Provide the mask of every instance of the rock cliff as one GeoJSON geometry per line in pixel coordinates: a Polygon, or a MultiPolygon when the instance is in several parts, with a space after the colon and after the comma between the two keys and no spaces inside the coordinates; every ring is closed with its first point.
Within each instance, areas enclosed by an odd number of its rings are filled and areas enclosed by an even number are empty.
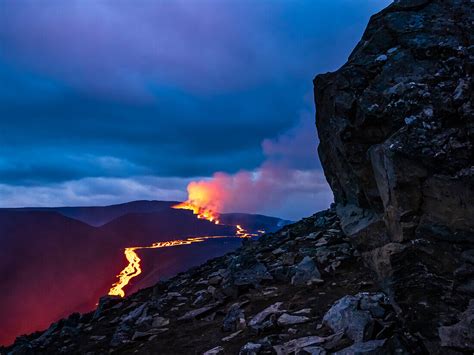
{"type": "MultiPolygon", "coordinates": [[[[434,351],[441,344],[454,343],[446,340],[446,326],[454,324],[474,294],[474,116],[472,75],[474,60],[474,3],[467,0],[399,0],[372,18],[363,37],[350,56],[348,62],[336,72],[317,76],[314,81],[318,132],[320,140],[319,153],[327,179],[333,190],[342,228],[378,276],[395,307],[409,329],[420,334],[429,350],[434,351]]],[[[456,345],[462,349],[465,339],[460,337],[456,345]]]]}

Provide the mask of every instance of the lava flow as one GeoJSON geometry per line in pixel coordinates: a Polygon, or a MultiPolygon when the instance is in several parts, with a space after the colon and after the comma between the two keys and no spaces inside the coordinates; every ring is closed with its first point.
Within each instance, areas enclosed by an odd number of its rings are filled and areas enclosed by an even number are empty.
{"type": "Polygon", "coordinates": [[[173,208],[178,209],[182,209],[189,210],[193,211],[193,214],[197,215],[198,220],[199,219],[203,219],[207,220],[216,224],[219,224],[220,222],[218,218],[219,214],[214,211],[208,208],[202,207],[194,204],[188,200],[188,201],[183,202],[174,206],[173,207],[173,208]]]}
{"type": "Polygon", "coordinates": [[[128,285],[131,279],[141,274],[142,270],[140,264],[141,260],[135,251],[142,249],[153,249],[173,247],[183,245],[188,245],[194,243],[199,243],[209,239],[225,238],[222,236],[206,236],[202,237],[194,237],[181,240],[166,241],[154,243],[149,246],[145,246],[129,247],[124,250],[124,253],[129,264],[117,276],[120,280],[113,284],[108,294],[107,295],[125,297],[124,287],[128,285]]]}
{"type": "Polygon", "coordinates": [[[187,186],[188,197],[187,201],[177,204],[172,208],[191,210],[198,218],[207,220],[216,224],[220,224],[218,211],[222,210],[222,198],[225,194],[225,190],[219,189],[205,181],[198,181],[196,182],[192,182],[187,186]]]}
{"type": "MultiPolygon", "coordinates": [[[[260,235],[257,233],[251,233],[249,232],[239,225],[236,225],[236,229],[237,229],[236,233],[237,237],[242,238],[247,238],[256,237],[260,235]]],[[[259,231],[259,233],[266,233],[263,231],[259,231]]]]}
{"type": "MultiPolygon", "coordinates": [[[[108,295],[124,297],[125,293],[124,288],[129,284],[130,280],[142,273],[141,265],[140,264],[141,260],[136,252],[137,250],[144,249],[153,249],[173,247],[203,242],[206,240],[211,239],[225,238],[229,236],[204,236],[200,237],[192,237],[185,239],[160,242],[154,243],[149,246],[138,246],[125,248],[124,254],[129,264],[117,275],[118,281],[114,283],[109,291],[108,295]]],[[[211,209],[193,204],[190,200],[189,200],[172,207],[178,209],[184,209],[191,210],[200,219],[204,219],[219,225],[219,214],[211,209]]],[[[249,238],[258,236],[260,234],[247,232],[242,226],[236,224],[236,237],[243,238],[249,238]]],[[[259,233],[264,233],[264,231],[259,231],[259,233]]]]}

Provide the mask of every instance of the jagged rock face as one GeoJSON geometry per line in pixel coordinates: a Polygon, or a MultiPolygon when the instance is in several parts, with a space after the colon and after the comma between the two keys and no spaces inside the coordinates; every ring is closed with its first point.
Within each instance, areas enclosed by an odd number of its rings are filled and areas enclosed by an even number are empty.
{"type": "Polygon", "coordinates": [[[336,72],[318,76],[315,80],[315,93],[317,108],[317,125],[321,143],[319,153],[328,180],[334,192],[336,202],[342,205],[352,204],[384,215],[391,240],[400,241],[413,238],[417,229],[427,228],[445,238],[457,231],[457,238],[464,238],[463,234],[474,230],[473,206],[474,196],[473,143],[474,125],[472,69],[474,57],[473,4],[469,1],[452,1],[405,1],[394,4],[372,18],[364,36],[351,55],[347,64],[336,72]]]}
{"type": "Polygon", "coordinates": [[[400,0],[372,17],[362,39],[351,54],[347,63],[336,72],[317,76],[314,82],[317,111],[316,120],[320,141],[319,154],[328,181],[333,190],[342,227],[378,274],[395,304],[414,329],[423,324],[422,335],[436,342],[438,324],[453,324],[453,315],[467,307],[468,299],[474,295],[473,268],[461,255],[474,247],[474,115],[472,74],[474,61],[474,2],[467,0],[400,0]]]}

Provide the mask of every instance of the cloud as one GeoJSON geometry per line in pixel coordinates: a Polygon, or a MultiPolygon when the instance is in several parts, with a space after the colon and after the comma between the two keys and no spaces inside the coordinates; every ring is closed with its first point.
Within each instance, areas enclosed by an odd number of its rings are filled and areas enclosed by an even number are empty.
{"type": "Polygon", "coordinates": [[[188,185],[189,198],[192,203],[204,208],[224,212],[233,212],[264,213],[281,216],[291,219],[296,219],[312,213],[317,210],[327,208],[333,199],[315,153],[316,143],[316,129],[310,112],[303,112],[297,125],[288,131],[271,140],[267,139],[261,144],[266,158],[260,166],[252,170],[241,170],[234,174],[219,172],[214,173],[212,178],[194,181],[188,185]],[[308,147],[314,147],[314,151],[308,147]]]}
{"type": "MultiPolygon", "coordinates": [[[[327,207],[332,200],[332,196],[314,153],[311,149],[295,150],[288,147],[315,145],[315,129],[309,112],[303,112],[296,126],[272,140],[267,139],[262,144],[265,156],[264,163],[252,170],[241,170],[233,175],[222,172],[214,173],[212,178],[198,177],[195,183],[211,191],[208,197],[213,204],[212,208],[224,212],[238,212],[261,213],[283,217],[289,219],[296,219],[327,207]]],[[[196,179],[191,178],[144,176],[125,176],[121,178],[111,177],[93,177],[74,179],[59,183],[51,182],[40,184],[0,184],[0,200],[3,207],[40,206],[74,206],[107,205],[135,200],[171,200],[182,201],[186,199],[186,186],[196,179]]],[[[81,159],[93,165],[92,170],[129,170],[128,162],[112,157],[96,157],[91,156],[84,158],[72,157],[79,161],[78,167],[88,166],[81,159]]],[[[5,161],[0,159],[0,171],[5,168],[5,161]]],[[[31,175],[24,172],[18,177],[31,175]]]]}
{"type": "Polygon", "coordinates": [[[52,184],[44,184],[40,186],[20,186],[0,184],[0,199],[3,207],[18,207],[25,206],[40,207],[63,206],[87,206],[116,204],[136,200],[166,200],[179,201],[185,199],[185,187],[190,181],[189,179],[142,176],[140,177],[116,178],[87,178],[52,184]]]}
{"type": "MultiPolygon", "coordinates": [[[[344,62],[363,31],[369,16],[390,1],[374,2],[370,0],[302,1],[297,4],[284,0],[257,2],[249,0],[198,1],[178,0],[157,2],[142,0],[65,1],[59,0],[4,0],[0,6],[0,181],[3,187],[0,205],[39,204],[49,192],[59,204],[81,203],[81,193],[76,196],[80,183],[86,188],[99,178],[109,182],[126,181],[135,186],[138,177],[151,176],[157,179],[185,179],[211,176],[217,170],[232,176],[242,170],[277,180],[281,177],[302,184],[300,191],[294,186],[291,197],[318,187],[307,185],[306,180],[317,181],[321,175],[318,161],[314,158],[316,142],[313,127],[312,78],[317,73],[335,69],[344,62]],[[303,178],[309,171],[316,175],[311,180],[303,178]],[[21,198],[10,191],[26,194],[21,198]],[[283,176],[284,167],[290,174],[283,176]]],[[[120,195],[127,200],[140,196],[152,196],[153,187],[148,187],[139,194],[120,195]]],[[[96,198],[89,196],[94,202],[119,200],[112,197],[96,198]]]]}
{"type": "Polygon", "coordinates": [[[341,54],[347,51],[343,43],[335,47],[333,40],[356,41],[358,33],[350,33],[353,26],[359,27],[376,8],[382,8],[383,3],[375,5],[370,0],[304,1],[296,5],[290,1],[258,2],[248,0],[236,1],[232,0],[224,1],[204,0],[200,1],[178,0],[164,2],[111,0],[85,2],[77,0],[45,0],[40,3],[33,0],[6,0],[2,3],[0,40],[7,51],[4,55],[8,58],[65,81],[70,85],[87,91],[129,99],[150,99],[149,84],[155,82],[171,83],[175,86],[200,93],[220,93],[227,90],[246,89],[262,82],[274,81],[275,75],[284,78],[302,74],[308,67],[308,58],[313,62],[325,62],[318,53],[324,50],[324,57],[332,59],[335,53],[341,54]]]}

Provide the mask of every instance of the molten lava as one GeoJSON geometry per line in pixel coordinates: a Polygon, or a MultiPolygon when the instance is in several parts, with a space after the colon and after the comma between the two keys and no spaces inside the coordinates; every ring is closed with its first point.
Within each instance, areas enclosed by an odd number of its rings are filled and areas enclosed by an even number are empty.
{"type": "Polygon", "coordinates": [[[194,204],[188,200],[188,201],[183,202],[174,206],[173,207],[173,208],[178,209],[184,209],[193,211],[193,214],[197,215],[198,218],[207,220],[216,224],[219,224],[219,214],[210,209],[203,207],[198,206],[194,204]]]}
{"type": "Polygon", "coordinates": [[[125,257],[129,263],[117,276],[120,280],[113,284],[108,294],[107,295],[125,297],[124,287],[128,285],[131,279],[141,274],[142,270],[140,264],[141,260],[135,251],[142,249],[153,249],[173,247],[183,245],[187,245],[195,243],[199,243],[209,239],[225,238],[222,236],[204,236],[202,237],[194,237],[181,240],[166,241],[154,243],[149,246],[143,246],[129,247],[124,250],[125,257]]]}
{"type": "MultiPolygon", "coordinates": [[[[219,203],[220,200],[219,195],[223,191],[218,191],[210,184],[204,181],[199,182],[191,182],[188,186],[188,200],[173,206],[173,208],[191,210],[199,219],[203,219],[219,225],[219,213],[215,212],[221,207],[219,203]]],[[[149,246],[141,246],[129,247],[124,250],[124,254],[129,264],[117,275],[118,281],[113,284],[108,294],[112,296],[116,296],[125,297],[124,288],[129,284],[130,280],[142,273],[141,265],[140,264],[141,260],[135,251],[142,249],[153,249],[173,247],[195,243],[199,243],[209,239],[225,238],[229,236],[204,236],[202,237],[196,237],[179,240],[160,242],[155,243],[149,246]]],[[[235,225],[236,230],[235,236],[241,238],[252,238],[264,233],[264,231],[258,231],[258,233],[251,233],[246,230],[240,225],[235,225]]]]}
{"type": "MultiPolygon", "coordinates": [[[[250,238],[259,236],[259,234],[257,233],[250,233],[242,227],[240,225],[236,225],[236,233],[237,237],[242,238],[250,238]]],[[[263,231],[257,231],[260,233],[266,233],[263,231]]]]}
{"type": "Polygon", "coordinates": [[[217,187],[213,184],[207,181],[199,181],[195,182],[191,182],[187,187],[188,195],[188,200],[173,207],[174,208],[191,210],[200,219],[204,219],[219,225],[219,213],[216,211],[220,211],[223,207],[221,202],[226,194],[226,191],[217,187]]]}

